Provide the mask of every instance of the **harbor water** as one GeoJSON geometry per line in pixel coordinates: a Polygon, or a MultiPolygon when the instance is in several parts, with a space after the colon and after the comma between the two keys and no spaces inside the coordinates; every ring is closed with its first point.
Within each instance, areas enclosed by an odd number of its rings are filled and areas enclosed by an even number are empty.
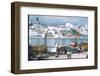
{"type": "Polygon", "coordinates": [[[45,45],[48,47],[57,47],[58,45],[62,45],[66,46],[70,44],[70,43],[74,43],[77,42],[78,44],[83,43],[88,43],[88,36],[81,36],[78,38],[43,38],[39,37],[35,38],[29,38],[29,45],[32,46],[45,45]]]}

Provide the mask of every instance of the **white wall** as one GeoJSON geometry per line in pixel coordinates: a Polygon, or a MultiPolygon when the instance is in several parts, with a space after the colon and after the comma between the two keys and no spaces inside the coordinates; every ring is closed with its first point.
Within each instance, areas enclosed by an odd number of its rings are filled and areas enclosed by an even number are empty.
{"type": "MultiPolygon", "coordinates": [[[[10,12],[11,14],[10,10],[11,12],[10,7],[11,9],[10,4],[10,3],[14,1],[18,1],[33,2],[50,3],[65,4],[81,5],[94,6],[98,6],[99,8],[99,13],[98,18],[99,16],[98,22],[100,19],[100,1],[98,0],[9,0],[11,1],[7,0],[1,0],[0,3],[0,76],[17,76],[11,73],[10,72],[10,64],[11,56],[10,58],[11,52],[11,47],[10,49],[11,45],[10,46],[11,42],[10,38],[11,34],[11,17],[10,12]]],[[[93,76],[91,75],[95,76],[93,75],[98,76],[100,76],[99,74],[100,70],[99,72],[100,68],[100,61],[98,61],[99,66],[98,70],[89,70],[73,71],[58,72],[46,73],[30,74],[24,74],[24,76],[56,76],[54,75],[59,76],[93,76]]],[[[99,59],[100,57],[100,52],[98,49],[99,53],[98,51],[99,55],[99,59]]],[[[23,74],[21,75],[17,75],[19,76],[23,76],[23,74]]],[[[99,30],[98,33],[100,33],[100,30],[98,29],[99,30]]],[[[100,40],[98,40],[98,44],[99,42],[100,40]]],[[[100,35],[99,38],[97,39],[100,39],[100,35]]],[[[100,22],[98,23],[99,24],[100,24],[100,22]]],[[[98,27],[99,28],[100,26],[98,26],[98,27]]]]}

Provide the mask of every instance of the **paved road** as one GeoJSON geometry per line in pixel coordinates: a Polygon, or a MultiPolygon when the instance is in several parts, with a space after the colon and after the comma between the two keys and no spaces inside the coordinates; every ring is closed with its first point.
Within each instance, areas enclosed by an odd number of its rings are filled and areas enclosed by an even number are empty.
{"type": "Polygon", "coordinates": [[[54,56],[49,56],[48,59],[73,59],[76,58],[74,59],[79,59],[86,58],[87,54],[87,52],[81,52],[83,53],[79,53],[71,54],[71,58],[70,57],[69,55],[69,58],[67,54],[65,55],[59,55],[58,57],[54,56]]]}

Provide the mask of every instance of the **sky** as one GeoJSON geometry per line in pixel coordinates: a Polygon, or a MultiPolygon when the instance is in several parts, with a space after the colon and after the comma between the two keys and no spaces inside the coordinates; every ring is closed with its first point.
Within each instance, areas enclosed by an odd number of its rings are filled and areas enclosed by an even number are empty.
{"type": "Polygon", "coordinates": [[[84,17],[72,16],[50,16],[36,15],[29,15],[28,17],[30,22],[31,20],[34,24],[36,22],[36,18],[38,18],[40,23],[40,24],[44,25],[48,25],[46,26],[51,25],[65,25],[66,23],[70,23],[74,25],[82,25],[80,26],[88,25],[88,17],[84,17]]]}

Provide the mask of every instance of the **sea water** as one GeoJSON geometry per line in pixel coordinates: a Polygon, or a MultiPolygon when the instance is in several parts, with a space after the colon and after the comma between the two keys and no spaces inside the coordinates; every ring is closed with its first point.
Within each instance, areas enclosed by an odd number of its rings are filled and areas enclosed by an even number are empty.
{"type": "Polygon", "coordinates": [[[29,38],[29,45],[33,46],[44,45],[51,47],[57,47],[57,45],[65,45],[66,46],[70,44],[71,43],[75,43],[75,42],[79,44],[82,43],[88,43],[88,37],[86,36],[81,36],[78,38],[43,38],[39,37],[35,38],[29,38]]]}

